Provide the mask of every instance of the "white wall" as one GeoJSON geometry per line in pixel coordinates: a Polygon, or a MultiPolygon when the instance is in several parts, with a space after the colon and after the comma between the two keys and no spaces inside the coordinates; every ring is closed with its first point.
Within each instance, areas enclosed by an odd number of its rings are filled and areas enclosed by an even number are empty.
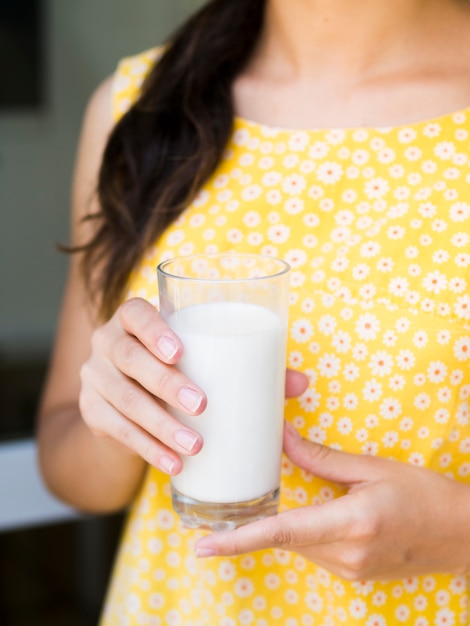
{"type": "Polygon", "coordinates": [[[47,352],[52,339],[68,260],[54,249],[56,242],[67,242],[68,232],[70,185],[76,147],[83,111],[91,92],[115,67],[120,58],[159,44],[174,27],[200,0],[46,0],[47,105],[41,111],[34,113],[0,113],[0,356],[47,352]]]}

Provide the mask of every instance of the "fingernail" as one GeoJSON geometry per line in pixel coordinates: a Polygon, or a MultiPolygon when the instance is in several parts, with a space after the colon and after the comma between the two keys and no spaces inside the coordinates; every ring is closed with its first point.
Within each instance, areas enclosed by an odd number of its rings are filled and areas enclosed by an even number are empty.
{"type": "Polygon", "coordinates": [[[178,344],[171,337],[163,336],[158,339],[157,344],[159,350],[163,356],[167,359],[172,359],[176,354],[178,350],[178,344]]]}
{"type": "Polygon", "coordinates": [[[196,444],[199,440],[198,436],[191,432],[186,430],[179,430],[175,432],[174,437],[175,442],[177,443],[187,451],[191,452],[196,444]]]}
{"type": "Polygon", "coordinates": [[[200,407],[203,401],[203,395],[198,391],[194,389],[187,387],[182,387],[178,394],[178,399],[181,404],[184,408],[192,413],[196,412],[200,407]]]}
{"type": "Polygon", "coordinates": [[[196,557],[201,558],[211,557],[216,556],[216,552],[214,549],[208,548],[197,548],[195,552],[196,556],[196,557]]]}
{"type": "Polygon", "coordinates": [[[162,456],[160,459],[160,466],[162,470],[169,474],[172,474],[175,467],[175,460],[170,457],[166,456],[162,456]]]}

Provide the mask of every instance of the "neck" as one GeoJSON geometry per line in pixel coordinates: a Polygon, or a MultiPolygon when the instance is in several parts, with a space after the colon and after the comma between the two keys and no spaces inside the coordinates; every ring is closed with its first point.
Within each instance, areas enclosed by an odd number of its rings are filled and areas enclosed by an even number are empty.
{"type": "Polygon", "coordinates": [[[428,42],[434,29],[438,35],[442,17],[442,4],[446,3],[450,7],[460,5],[460,0],[291,0],[267,0],[265,23],[253,67],[262,67],[264,72],[281,79],[306,80],[319,77],[326,71],[331,78],[336,72],[343,80],[346,75],[353,81],[357,78],[384,71],[394,71],[403,61],[409,63],[410,52],[420,55],[426,54],[422,45],[423,35],[428,42]]]}

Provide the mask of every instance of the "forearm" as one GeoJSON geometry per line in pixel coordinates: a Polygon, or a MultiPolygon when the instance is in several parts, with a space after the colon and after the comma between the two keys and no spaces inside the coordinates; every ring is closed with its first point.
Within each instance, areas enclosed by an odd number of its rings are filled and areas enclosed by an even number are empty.
{"type": "Polygon", "coordinates": [[[78,509],[89,512],[98,513],[115,511],[126,507],[132,500],[141,483],[146,467],[145,462],[138,456],[129,452],[121,445],[106,438],[96,436],[81,419],[78,408],[69,406],[58,408],[40,417],[37,436],[39,453],[39,464],[44,479],[48,487],[57,497],[78,509]]]}
{"type": "Polygon", "coordinates": [[[451,556],[444,546],[444,541],[437,542],[436,550],[442,553],[442,558],[445,563],[445,558],[451,558],[452,563],[456,565],[450,569],[452,572],[466,576],[470,576],[470,485],[462,482],[450,479],[448,506],[442,511],[442,528],[447,530],[446,534],[449,539],[449,544],[452,540],[454,548],[451,556]]]}

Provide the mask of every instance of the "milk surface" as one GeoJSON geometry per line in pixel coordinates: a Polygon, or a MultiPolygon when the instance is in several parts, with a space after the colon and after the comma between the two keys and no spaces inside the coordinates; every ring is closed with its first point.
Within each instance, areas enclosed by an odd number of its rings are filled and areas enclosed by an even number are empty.
{"type": "Polygon", "coordinates": [[[277,315],[268,309],[257,305],[234,302],[223,302],[190,306],[169,317],[168,322],[184,343],[184,353],[178,368],[206,392],[208,400],[206,411],[195,418],[172,409],[177,418],[200,433],[204,440],[203,448],[195,457],[183,457],[184,468],[178,476],[172,478],[173,485],[181,493],[196,500],[207,502],[240,502],[261,497],[279,486],[281,463],[285,378],[285,356],[286,329],[277,315]]]}

